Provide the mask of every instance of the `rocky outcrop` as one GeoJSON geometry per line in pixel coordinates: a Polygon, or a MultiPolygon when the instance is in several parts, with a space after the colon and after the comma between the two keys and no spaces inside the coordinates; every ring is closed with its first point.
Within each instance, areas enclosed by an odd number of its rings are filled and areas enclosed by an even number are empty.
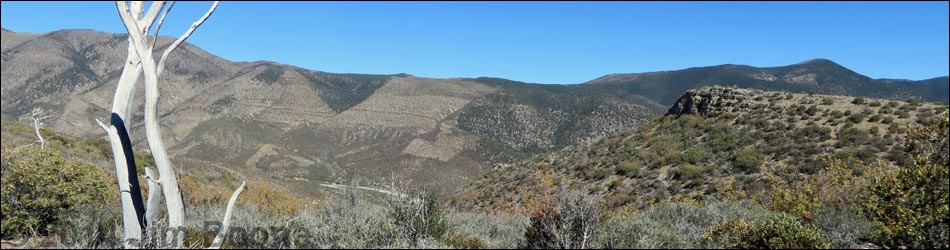
{"type": "Polygon", "coordinates": [[[736,103],[741,103],[747,96],[751,95],[750,90],[718,86],[712,86],[689,90],[685,93],[672,105],[667,114],[672,115],[701,114],[703,115],[722,110],[721,108],[729,106],[735,106],[736,103]]]}

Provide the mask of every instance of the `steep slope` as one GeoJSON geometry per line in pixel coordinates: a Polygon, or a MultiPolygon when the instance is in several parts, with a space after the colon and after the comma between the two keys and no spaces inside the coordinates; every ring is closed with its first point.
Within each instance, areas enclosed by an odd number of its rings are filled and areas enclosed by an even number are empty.
{"type": "Polygon", "coordinates": [[[688,91],[671,107],[667,115],[656,118],[642,128],[612,135],[590,146],[581,145],[542,155],[516,164],[499,166],[484,175],[455,196],[455,203],[467,209],[516,209],[530,203],[534,196],[559,185],[581,188],[606,199],[609,207],[630,206],[637,208],[668,200],[702,199],[719,195],[725,186],[751,192],[761,189],[763,174],[790,177],[818,173],[833,160],[873,162],[881,161],[890,166],[909,161],[903,145],[896,143],[903,138],[908,124],[927,124],[947,116],[947,106],[943,104],[910,102],[825,95],[802,94],[713,86],[688,91]]]}
{"type": "Polygon", "coordinates": [[[499,92],[474,101],[459,113],[459,128],[473,133],[484,139],[476,155],[482,159],[497,162],[509,162],[570,145],[588,144],[606,135],[642,125],[652,117],[659,114],[656,110],[664,110],[665,108],[637,95],[609,91],[598,86],[529,84],[497,78],[478,78],[469,80],[500,88],[499,92]]]}
{"type": "MultiPolygon", "coordinates": [[[[393,176],[405,184],[427,186],[437,190],[458,188],[457,183],[465,182],[496,163],[511,162],[568,145],[594,141],[609,133],[642,125],[646,119],[666,109],[640,96],[587,90],[587,86],[563,86],[553,87],[509,81],[499,84],[481,79],[428,79],[405,74],[391,75],[342,74],[322,72],[271,62],[230,62],[186,43],[173,54],[161,83],[159,109],[165,142],[175,160],[220,163],[247,172],[261,171],[272,177],[316,186],[320,182],[343,182],[355,177],[372,185],[388,184],[393,176]],[[527,101],[545,99],[551,93],[556,99],[543,102],[527,101]],[[515,119],[509,115],[511,110],[521,110],[515,119]],[[509,102],[494,102],[507,97],[509,102]]],[[[3,30],[2,68],[2,120],[11,121],[37,107],[54,116],[46,124],[53,129],[78,136],[103,136],[93,120],[106,118],[127,45],[126,36],[86,30],[64,30],[41,34],[17,33],[3,30]]],[[[130,121],[133,141],[143,147],[142,99],[138,98],[130,121]]],[[[160,49],[171,42],[171,38],[163,37],[158,41],[160,49]]]]}
{"type": "Polygon", "coordinates": [[[873,79],[857,73],[827,59],[814,59],[794,65],[758,68],[753,66],[727,64],[715,66],[690,68],[682,70],[629,74],[612,74],[589,81],[584,84],[599,85],[621,91],[639,94],[666,105],[672,104],[685,90],[710,85],[727,85],[748,88],[788,91],[799,93],[814,93],[873,97],[877,98],[904,99],[914,98],[925,101],[941,101],[947,103],[950,95],[947,91],[938,92],[934,90],[946,90],[948,85],[946,76],[920,81],[881,79],[873,79]]]}

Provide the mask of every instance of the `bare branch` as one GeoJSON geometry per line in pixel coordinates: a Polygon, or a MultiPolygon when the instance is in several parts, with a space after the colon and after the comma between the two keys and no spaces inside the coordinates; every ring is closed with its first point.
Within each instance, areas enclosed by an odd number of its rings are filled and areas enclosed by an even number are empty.
{"type": "Polygon", "coordinates": [[[171,1],[168,6],[164,11],[162,15],[158,21],[155,31],[152,46],[152,48],[154,48],[159,36],[159,32],[162,25],[168,13],[172,8],[174,5],[176,1],[171,1]]]}
{"type": "Polygon", "coordinates": [[[219,232],[216,236],[211,245],[208,249],[219,249],[223,242],[223,241],[227,234],[229,227],[231,215],[233,211],[233,208],[238,197],[245,187],[247,181],[243,181],[241,185],[233,194],[229,201],[222,223],[221,228],[219,232]]]}
{"type": "Polygon", "coordinates": [[[146,24],[143,31],[144,34],[148,34],[150,29],[159,13],[164,9],[165,1],[154,1],[150,7],[147,13],[138,21],[146,24]]]}
{"type": "Polygon", "coordinates": [[[216,0],[206,13],[198,21],[194,22],[188,30],[165,50],[159,61],[158,65],[158,74],[159,76],[164,72],[165,61],[170,53],[174,50],[192,34],[195,30],[198,27],[214,12],[220,2],[216,0]]]}
{"type": "MultiPolygon", "coordinates": [[[[116,1],[117,10],[123,23],[129,34],[130,42],[137,48],[142,43],[138,40],[141,38],[141,31],[138,27],[137,18],[135,18],[127,3],[124,1],[116,1]]],[[[141,58],[141,55],[138,57],[141,58]]]]}
{"type": "Polygon", "coordinates": [[[110,129],[105,125],[98,119],[95,119],[95,120],[99,126],[103,129],[108,133],[110,129]]]}

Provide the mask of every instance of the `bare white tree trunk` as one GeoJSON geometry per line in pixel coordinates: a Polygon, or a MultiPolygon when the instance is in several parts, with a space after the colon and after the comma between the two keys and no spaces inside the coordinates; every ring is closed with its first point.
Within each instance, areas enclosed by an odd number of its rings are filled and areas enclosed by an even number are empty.
{"type": "MultiPolygon", "coordinates": [[[[180,234],[175,238],[181,238],[181,230],[185,223],[184,218],[184,205],[176,177],[167,154],[161,134],[157,112],[157,108],[159,94],[158,89],[158,82],[159,74],[169,54],[193,33],[195,29],[211,15],[219,3],[215,2],[206,14],[189,28],[187,32],[166,49],[157,65],[152,53],[156,42],[147,43],[149,29],[164,7],[165,3],[161,1],[154,2],[145,16],[138,18],[143,11],[144,3],[140,2],[133,2],[129,4],[123,1],[117,1],[117,8],[124,24],[130,35],[130,39],[141,62],[145,81],[145,122],[146,136],[149,148],[155,162],[165,199],[170,232],[176,232],[180,234]]],[[[157,25],[159,29],[167,13],[167,9],[157,25]]],[[[158,39],[157,35],[152,39],[158,39]]]]}
{"type": "MultiPolygon", "coordinates": [[[[129,176],[130,175],[125,163],[127,159],[123,149],[122,143],[110,143],[112,147],[115,165],[116,165],[116,173],[122,211],[124,232],[123,237],[123,246],[126,248],[137,248],[142,238],[142,226],[140,218],[135,208],[136,203],[132,196],[133,191],[139,191],[133,189],[129,176]]],[[[110,142],[120,142],[121,140],[117,129],[112,126],[107,126],[97,120],[98,124],[107,132],[110,142]]]]}
{"type": "Polygon", "coordinates": [[[32,122],[35,134],[38,138],[37,142],[39,142],[41,149],[45,148],[45,140],[40,132],[40,129],[42,125],[42,121],[52,116],[42,116],[43,110],[38,107],[34,107],[30,113],[20,117],[19,120],[24,120],[28,118],[33,121],[32,122]]]}
{"type": "Polygon", "coordinates": [[[239,195],[243,190],[245,188],[246,182],[242,182],[240,186],[232,195],[228,203],[227,207],[222,223],[221,228],[219,232],[214,239],[209,249],[219,249],[225,238],[227,234],[229,228],[231,215],[236,201],[239,195]]]}
{"type": "MultiPolygon", "coordinates": [[[[128,123],[116,124],[116,120],[121,121],[128,118],[135,83],[140,75],[144,75],[145,87],[145,125],[147,142],[159,174],[157,181],[150,169],[146,169],[146,178],[149,182],[149,197],[147,213],[136,213],[139,224],[144,226],[143,220],[154,224],[157,216],[158,198],[157,190],[161,190],[165,200],[168,218],[168,239],[175,241],[176,247],[181,248],[183,243],[185,220],[184,205],[178,183],[162,139],[157,111],[158,97],[158,79],[164,71],[165,62],[171,52],[180,46],[216,9],[220,2],[214,2],[207,12],[163,52],[157,63],[153,55],[159,30],[174,2],[165,7],[165,1],[157,1],[152,4],[146,13],[143,2],[133,2],[117,1],[116,5],[120,16],[129,34],[130,50],[128,63],[125,68],[114,102],[113,107],[113,126],[109,128],[99,123],[110,135],[110,141],[114,141],[113,137],[119,138],[119,146],[129,145],[118,149],[117,144],[113,143],[113,152],[123,148],[123,154],[116,154],[117,175],[120,185],[134,178],[128,189],[138,191],[137,180],[134,176],[134,162],[130,161],[131,157],[131,144],[121,140],[122,132],[128,129],[128,123]],[[152,26],[156,24],[155,35],[149,43],[149,32],[152,26]],[[119,172],[120,162],[127,162],[128,171],[119,172]],[[135,75],[126,78],[126,72],[135,75]],[[160,12],[162,16],[155,22],[160,12]]],[[[141,239],[141,229],[130,229],[132,211],[139,209],[128,210],[123,195],[123,215],[126,221],[126,239],[141,239]]],[[[246,185],[242,184],[232,197],[226,213],[221,234],[226,234],[232,208],[237,197],[246,185]]],[[[137,208],[142,206],[141,193],[136,201],[133,196],[129,203],[137,208]]],[[[216,238],[214,247],[220,247],[223,235],[216,238]]]]}
{"type": "Polygon", "coordinates": [[[141,202],[141,193],[139,188],[131,142],[128,131],[131,123],[129,119],[134,95],[134,90],[142,71],[142,66],[136,55],[131,39],[129,39],[128,54],[113,100],[110,126],[106,126],[97,120],[102,128],[106,131],[113,153],[117,179],[119,186],[120,201],[123,215],[124,235],[123,241],[126,248],[136,247],[141,240],[142,230],[145,226],[142,216],[145,212],[141,202]]]}
{"type": "Polygon", "coordinates": [[[45,148],[45,140],[42,136],[40,132],[39,126],[39,119],[35,117],[31,117],[32,121],[33,119],[33,124],[36,135],[37,136],[41,146],[41,150],[45,148]]]}

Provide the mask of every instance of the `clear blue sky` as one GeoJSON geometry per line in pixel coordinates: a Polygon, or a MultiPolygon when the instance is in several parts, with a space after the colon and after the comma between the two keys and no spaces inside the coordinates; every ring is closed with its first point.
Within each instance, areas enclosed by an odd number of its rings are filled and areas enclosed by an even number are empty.
{"type": "MultiPolygon", "coordinates": [[[[610,73],[629,73],[679,69],[728,63],[758,66],[781,66],[816,58],[826,58],[873,78],[924,79],[947,75],[950,61],[948,2],[526,2],[223,2],[214,14],[188,41],[226,59],[238,61],[268,60],[322,71],[388,74],[405,72],[419,76],[444,78],[490,76],[537,83],[579,83],[610,73]]],[[[61,29],[91,29],[125,34],[112,2],[4,2],[2,6],[2,27],[18,32],[42,33],[61,29]]],[[[161,30],[163,35],[178,36],[210,6],[210,2],[178,2],[161,30]]]]}

